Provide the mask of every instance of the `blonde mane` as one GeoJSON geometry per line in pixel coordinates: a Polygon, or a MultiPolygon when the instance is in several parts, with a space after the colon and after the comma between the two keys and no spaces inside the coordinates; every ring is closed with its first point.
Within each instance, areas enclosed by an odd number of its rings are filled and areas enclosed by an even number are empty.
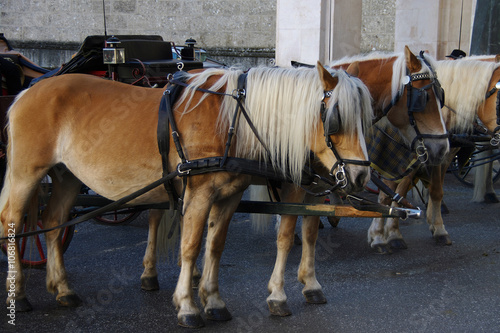
{"type": "MultiPolygon", "coordinates": [[[[324,92],[317,69],[301,68],[277,68],[259,67],[249,69],[246,86],[245,109],[270,152],[269,156],[243,117],[240,117],[236,133],[235,151],[238,157],[260,160],[269,160],[276,169],[289,173],[294,181],[300,182],[303,167],[309,157],[309,151],[320,117],[320,110],[324,92]]],[[[372,117],[371,98],[367,88],[359,79],[351,77],[342,70],[330,70],[331,74],[340,80],[327,104],[327,112],[331,112],[334,104],[338,103],[343,134],[350,135],[362,130],[359,124],[360,119],[364,126],[370,126],[372,117]]],[[[217,90],[225,85],[225,92],[230,95],[236,87],[238,77],[243,71],[232,69],[214,69],[190,75],[192,86],[200,86],[213,75],[222,75],[209,90],[217,90]]],[[[231,97],[226,96],[222,104],[218,126],[221,135],[225,135],[233,117],[236,101],[231,97]]],[[[182,99],[192,100],[193,89],[186,89],[182,99]]]]}
{"type": "Polygon", "coordinates": [[[464,59],[459,60],[447,60],[439,61],[437,65],[438,78],[441,85],[445,92],[445,105],[454,110],[451,112],[446,106],[443,110],[443,117],[450,120],[447,126],[449,130],[454,130],[460,132],[466,132],[471,130],[473,122],[478,110],[479,106],[484,102],[488,87],[493,73],[500,65],[499,63],[464,59]]]}
{"type": "MultiPolygon", "coordinates": [[[[381,65],[395,58],[392,69],[391,98],[395,99],[398,94],[401,94],[404,88],[403,79],[407,76],[406,67],[406,60],[403,52],[397,53],[371,52],[371,53],[352,56],[333,61],[330,64],[331,67],[335,67],[340,66],[358,61],[381,60],[381,65]]],[[[436,60],[426,53],[424,53],[424,58],[432,67],[435,71],[436,60]]],[[[418,73],[429,72],[432,78],[434,78],[434,74],[425,63],[419,58],[423,68],[418,73]]]]}

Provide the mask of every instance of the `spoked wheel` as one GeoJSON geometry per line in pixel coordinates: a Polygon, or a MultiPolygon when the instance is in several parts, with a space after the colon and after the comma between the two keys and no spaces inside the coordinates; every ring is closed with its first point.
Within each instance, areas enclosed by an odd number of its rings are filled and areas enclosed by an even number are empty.
{"type": "Polygon", "coordinates": [[[113,224],[111,225],[125,224],[129,223],[135,219],[139,216],[141,212],[133,208],[126,208],[118,210],[112,211],[96,217],[94,219],[98,222],[104,224],[113,224]]]}
{"type": "MultiPolygon", "coordinates": [[[[477,160],[478,151],[475,151],[467,162],[464,166],[459,172],[458,167],[457,156],[453,161],[451,166],[453,175],[463,184],[469,187],[474,187],[474,177],[475,167],[476,167],[485,162],[477,160]]],[[[494,184],[500,178],[500,160],[499,162],[500,154],[500,149],[495,149],[492,153],[494,160],[491,162],[493,163],[492,170],[492,180],[494,184]]]]}
{"type": "MultiPolygon", "coordinates": [[[[47,250],[44,233],[20,239],[20,251],[21,261],[23,265],[31,267],[42,267],[46,264],[47,260],[46,256],[47,250]]],[[[64,229],[62,239],[63,253],[66,251],[73,237],[75,226],[69,226],[64,229]]],[[[44,228],[40,219],[37,223],[36,230],[40,230],[44,228]]],[[[23,233],[34,230],[29,228],[27,224],[24,224],[23,233]]],[[[7,248],[6,244],[2,244],[1,248],[5,255],[7,252],[7,248]]]]}

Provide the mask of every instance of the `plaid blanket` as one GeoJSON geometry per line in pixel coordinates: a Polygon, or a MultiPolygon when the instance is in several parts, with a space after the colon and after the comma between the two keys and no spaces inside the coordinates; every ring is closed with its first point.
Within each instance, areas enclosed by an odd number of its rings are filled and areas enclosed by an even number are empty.
{"type": "Polygon", "coordinates": [[[420,166],[420,162],[417,158],[415,153],[411,151],[407,144],[398,131],[398,130],[388,123],[386,124],[377,124],[373,125],[365,137],[370,161],[372,168],[379,172],[385,178],[389,180],[399,181],[413,170],[420,166]]]}

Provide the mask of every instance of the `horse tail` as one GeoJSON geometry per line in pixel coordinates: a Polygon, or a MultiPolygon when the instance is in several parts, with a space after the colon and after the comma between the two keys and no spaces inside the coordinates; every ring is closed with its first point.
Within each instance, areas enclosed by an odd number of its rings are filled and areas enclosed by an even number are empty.
{"type": "MultiPolygon", "coordinates": [[[[259,214],[255,213],[251,215],[251,221],[253,229],[258,232],[264,232],[268,227],[272,221],[272,215],[268,214],[259,214]]],[[[270,195],[267,186],[261,185],[252,185],[248,188],[251,201],[270,201],[270,195]]]]}
{"type": "MultiPolygon", "coordinates": [[[[12,178],[11,173],[12,167],[11,169],[9,157],[11,154],[11,140],[8,140],[5,150],[5,156],[3,157],[5,162],[5,174],[0,176],[3,176],[3,183],[0,198],[0,237],[5,237],[3,225],[5,217],[4,211],[8,208],[8,203],[11,191],[12,178]]],[[[28,208],[27,222],[30,228],[35,227],[38,219],[38,192],[37,190],[30,200],[28,208]]],[[[28,89],[27,89],[20,92],[17,96],[7,112],[7,120],[10,116],[13,111],[18,100],[25,94],[28,89]]],[[[11,137],[9,122],[7,122],[4,129],[8,138],[11,137]]]]}
{"type": "Polygon", "coordinates": [[[178,246],[181,231],[180,222],[180,215],[177,211],[173,212],[174,211],[166,210],[163,215],[160,222],[158,227],[157,238],[157,257],[162,258],[169,259],[170,257],[175,258],[175,253],[178,246]]]}

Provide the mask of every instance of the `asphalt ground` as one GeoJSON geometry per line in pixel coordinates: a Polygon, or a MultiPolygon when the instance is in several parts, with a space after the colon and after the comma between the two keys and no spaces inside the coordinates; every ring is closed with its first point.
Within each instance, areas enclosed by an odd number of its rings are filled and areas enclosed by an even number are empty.
{"type": "MultiPolygon", "coordinates": [[[[325,228],[320,230],[317,248],[316,273],[329,303],[321,305],[306,304],[296,277],[301,251],[300,246],[295,246],[290,253],[285,279],[289,306],[294,314],[283,318],[270,315],[266,305],[267,283],[273,268],[275,256],[275,232],[272,225],[264,234],[253,231],[247,214],[236,214],[231,224],[220,270],[220,291],[234,319],[227,322],[205,321],[204,332],[500,332],[500,204],[471,203],[472,189],[462,185],[448,173],[445,185],[445,202],[451,212],[443,218],[454,245],[443,247],[435,244],[424,220],[410,219],[401,223],[401,229],[409,248],[389,255],[375,255],[367,245],[366,234],[371,219],[343,218],[337,228],[332,228],[324,218],[325,228]]],[[[28,296],[34,311],[15,314],[15,326],[9,325],[7,306],[2,306],[0,330],[4,332],[166,332],[189,331],[177,326],[176,312],[171,301],[179,270],[173,258],[162,260],[158,266],[160,290],[153,292],[141,291],[139,278],[142,272],[142,261],[147,239],[147,223],[144,214],[129,224],[114,226],[88,222],[78,225],[73,239],[64,257],[71,285],[84,302],[79,308],[63,308],[58,306],[54,297],[45,290],[45,269],[26,269],[28,296]]],[[[7,257],[0,256],[0,280],[6,280],[7,257]]],[[[2,287],[0,298],[5,299],[7,294],[2,287]]]]}

